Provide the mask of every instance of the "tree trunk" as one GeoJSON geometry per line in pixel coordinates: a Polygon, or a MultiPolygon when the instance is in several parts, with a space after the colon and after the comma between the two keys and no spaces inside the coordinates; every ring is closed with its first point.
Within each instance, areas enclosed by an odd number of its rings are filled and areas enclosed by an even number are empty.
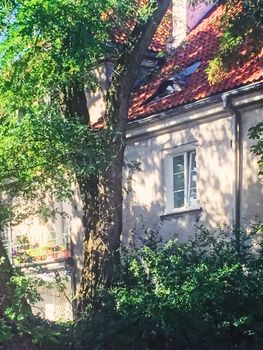
{"type": "Polygon", "coordinates": [[[91,186],[88,179],[78,179],[84,205],[84,211],[83,224],[85,229],[84,250],[84,261],[80,293],[80,306],[84,306],[89,302],[94,303],[96,292],[99,288],[110,288],[118,278],[118,274],[120,263],[120,238],[122,231],[122,171],[124,156],[128,109],[132,88],[137,77],[141,62],[145,55],[155,32],[170,4],[170,0],[159,0],[152,16],[146,23],[137,23],[115,67],[111,84],[107,93],[106,102],[105,127],[115,130],[115,136],[106,141],[105,147],[110,151],[112,158],[107,168],[100,173],[91,186]]]}
{"type": "MultiPolygon", "coordinates": [[[[116,155],[116,157],[104,171],[98,177],[92,191],[87,187],[89,194],[86,198],[84,209],[84,217],[83,222],[85,230],[84,251],[84,264],[82,274],[81,290],[80,290],[83,306],[89,302],[94,303],[96,292],[99,288],[108,288],[112,286],[118,276],[120,261],[119,251],[120,245],[120,235],[122,231],[122,170],[124,147],[114,140],[107,144],[116,155]]],[[[84,190],[83,186],[79,186],[84,190]]]]}

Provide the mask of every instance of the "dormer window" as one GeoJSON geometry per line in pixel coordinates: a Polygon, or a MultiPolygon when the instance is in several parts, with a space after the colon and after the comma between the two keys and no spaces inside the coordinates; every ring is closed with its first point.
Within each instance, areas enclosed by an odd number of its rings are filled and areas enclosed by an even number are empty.
{"type": "Polygon", "coordinates": [[[159,87],[155,93],[148,99],[144,102],[145,104],[150,102],[154,100],[157,100],[168,95],[178,92],[182,91],[185,85],[186,86],[187,84],[189,79],[193,73],[197,70],[201,63],[200,61],[197,61],[191,65],[180,70],[173,74],[170,79],[169,79],[162,81],[159,87]]]}

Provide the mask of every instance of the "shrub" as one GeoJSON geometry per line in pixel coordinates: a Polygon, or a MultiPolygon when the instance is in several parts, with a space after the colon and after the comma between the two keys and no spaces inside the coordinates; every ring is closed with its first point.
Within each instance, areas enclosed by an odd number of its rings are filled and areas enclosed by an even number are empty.
{"type": "Polygon", "coordinates": [[[118,286],[109,292],[102,292],[98,300],[100,304],[98,311],[87,310],[87,314],[76,323],[76,349],[98,350],[103,349],[156,350],[168,349],[172,350],[201,349],[225,350],[230,349],[263,349],[263,266],[261,236],[254,231],[249,234],[239,230],[227,233],[219,232],[213,234],[201,228],[195,240],[180,244],[172,240],[161,246],[153,242],[141,248],[125,249],[121,280],[118,286]]]}
{"type": "MultiPolygon", "coordinates": [[[[5,311],[4,315],[0,315],[0,350],[22,349],[55,350],[60,346],[65,350],[72,349],[72,338],[71,333],[73,329],[72,322],[52,322],[45,320],[33,315],[30,307],[42,298],[37,289],[42,286],[48,286],[48,283],[44,281],[40,278],[33,275],[24,275],[19,267],[13,270],[13,275],[10,280],[10,284],[14,286],[14,293],[12,303],[5,311]]],[[[63,279],[58,277],[53,281],[53,287],[64,288],[63,279]]],[[[41,268],[35,268],[35,273],[41,268]]]]}

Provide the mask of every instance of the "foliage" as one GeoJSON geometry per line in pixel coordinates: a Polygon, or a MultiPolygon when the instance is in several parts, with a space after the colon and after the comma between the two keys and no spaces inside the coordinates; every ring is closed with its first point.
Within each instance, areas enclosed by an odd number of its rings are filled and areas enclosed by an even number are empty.
{"type": "Polygon", "coordinates": [[[258,161],[259,167],[259,175],[262,176],[263,174],[263,122],[261,122],[256,125],[256,126],[251,128],[249,131],[249,135],[250,139],[255,140],[256,140],[257,143],[252,146],[251,149],[254,154],[259,157],[258,161]]]}
{"type": "MultiPolygon", "coordinates": [[[[43,209],[45,199],[48,195],[53,196],[60,200],[71,197],[72,184],[80,174],[86,174],[90,176],[106,163],[107,153],[102,146],[105,138],[109,137],[109,131],[93,132],[85,125],[76,120],[66,120],[55,107],[45,106],[41,108],[23,115],[23,117],[8,117],[0,119],[0,191],[6,195],[1,197],[2,206],[10,204],[15,196],[20,197],[20,202],[13,202],[13,215],[19,213],[18,217],[12,217],[13,221],[21,220],[25,217],[21,214],[21,198],[24,199],[28,213],[43,209]],[[34,199],[39,203],[36,207],[34,199]],[[32,205],[27,205],[30,200],[32,205]]],[[[11,213],[7,210],[3,212],[3,222],[11,213]]]]}
{"type": "MultiPolygon", "coordinates": [[[[88,179],[101,171],[110,158],[107,140],[114,140],[113,132],[103,130],[95,132],[90,129],[87,113],[81,117],[74,110],[70,110],[69,106],[73,99],[72,94],[96,89],[100,77],[96,77],[94,70],[107,55],[120,55],[122,47],[111,45],[116,35],[122,28],[124,21],[145,21],[153,11],[157,2],[151,1],[140,7],[136,6],[137,0],[76,1],[70,0],[16,0],[3,0],[0,5],[0,192],[5,193],[0,199],[1,212],[0,225],[4,225],[9,219],[16,223],[23,220],[26,216],[38,213],[39,208],[44,205],[44,199],[49,195],[60,200],[70,197],[72,184],[81,177],[88,179]],[[19,197],[19,203],[12,200],[19,197]]],[[[76,104],[80,104],[79,99],[76,104]]]]}
{"type": "MultiPolygon", "coordinates": [[[[220,29],[222,33],[219,42],[219,47],[214,57],[209,63],[206,72],[208,77],[208,81],[212,84],[220,83],[223,79],[228,69],[238,62],[241,62],[253,54],[259,54],[261,51],[263,43],[263,29],[262,25],[263,21],[263,13],[261,0],[252,0],[248,1],[244,0],[231,0],[225,2],[225,12],[220,21],[220,29]]],[[[260,123],[250,130],[249,137],[254,140],[258,140],[258,143],[252,146],[251,150],[255,155],[259,156],[259,175],[262,175],[263,163],[263,147],[262,140],[263,130],[262,123],[260,123]]]]}
{"type": "Polygon", "coordinates": [[[0,88],[1,92],[0,103],[5,115],[6,110],[27,109],[32,107],[32,103],[37,103],[52,92],[52,98],[76,81],[89,85],[94,84],[94,77],[90,73],[91,67],[97,64],[105,55],[109,48],[107,44],[112,39],[110,29],[119,27],[115,20],[121,21],[130,16],[134,15],[134,1],[128,0],[117,1],[113,0],[99,1],[90,1],[56,0],[52,1],[46,0],[37,1],[33,0],[20,0],[16,1],[5,0],[1,3],[0,30],[1,34],[0,55],[0,88]],[[115,16],[106,15],[113,12],[115,16]]]}
{"type": "Polygon", "coordinates": [[[99,303],[99,312],[95,313],[90,312],[77,324],[76,331],[77,343],[76,349],[175,349],[203,349],[225,350],[230,349],[261,349],[263,345],[263,303],[262,284],[263,278],[262,261],[262,235],[255,230],[248,235],[241,231],[211,233],[203,229],[197,235],[196,240],[180,244],[173,240],[162,246],[156,244],[128,251],[123,266],[122,280],[117,288],[106,294],[102,294],[99,303]]]}
{"type": "Polygon", "coordinates": [[[262,29],[263,17],[262,4],[260,0],[252,0],[248,1],[244,0],[232,0],[230,1],[226,1],[226,8],[225,13],[221,20],[220,27],[223,34],[220,38],[219,48],[214,58],[210,62],[207,68],[208,80],[213,84],[221,81],[225,71],[235,62],[244,58],[240,53],[240,48],[245,42],[247,50],[246,49],[245,58],[254,52],[259,53],[261,49],[262,45],[263,30],[262,29]]]}
{"type": "MultiPolygon", "coordinates": [[[[20,269],[16,268],[13,275],[10,280],[11,284],[15,287],[14,297],[11,305],[6,309],[4,318],[0,319],[0,349],[9,347],[14,340],[23,342],[23,339],[29,339],[33,344],[37,344],[37,349],[42,350],[48,349],[50,350],[57,349],[58,344],[63,345],[64,349],[70,349],[71,346],[72,322],[56,323],[47,321],[32,315],[30,307],[34,305],[41,300],[39,292],[39,288],[45,286],[55,288],[62,290],[64,285],[63,277],[58,276],[51,282],[46,282],[32,273],[28,276],[23,274],[20,269]]],[[[35,268],[35,274],[39,269],[40,268],[35,268]]]]}
{"type": "MultiPolygon", "coordinates": [[[[86,127],[74,121],[67,121],[57,114],[56,111],[50,111],[50,107],[36,113],[27,114],[20,118],[5,118],[0,125],[0,132],[1,142],[0,147],[1,191],[3,189],[11,195],[32,196],[35,191],[50,192],[51,186],[56,188],[56,190],[62,197],[63,193],[63,187],[67,189],[73,179],[71,163],[77,158],[83,156],[84,151],[86,156],[90,157],[88,166],[95,167],[96,163],[92,161],[98,151],[96,145],[86,127]],[[56,170],[56,175],[51,172],[54,167],[56,170]],[[68,180],[61,183],[61,179],[68,180]],[[43,115],[45,115],[45,119],[43,121],[43,115]],[[16,155],[14,158],[12,154],[16,155]]],[[[88,170],[84,168],[83,171],[88,170]]]]}

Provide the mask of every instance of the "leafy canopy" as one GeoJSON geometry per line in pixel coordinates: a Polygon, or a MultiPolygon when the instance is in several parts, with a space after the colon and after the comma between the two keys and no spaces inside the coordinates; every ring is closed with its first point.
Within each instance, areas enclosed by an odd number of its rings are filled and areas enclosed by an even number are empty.
{"type": "Polygon", "coordinates": [[[106,161],[107,155],[107,138],[114,137],[109,131],[93,132],[87,122],[65,113],[65,97],[75,88],[95,89],[97,84],[93,68],[100,64],[101,60],[114,50],[122,50],[111,45],[117,32],[122,30],[121,24],[133,19],[144,20],[153,8],[145,6],[138,11],[137,0],[98,0],[94,1],[78,0],[3,0],[0,6],[0,192],[5,193],[8,200],[1,199],[1,205],[5,207],[4,203],[16,196],[20,196],[28,201],[48,193],[55,195],[60,199],[70,195],[70,187],[73,181],[81,175],[89,176],[97,172],[106,161]]]}
{"type": "Polygon", "coordinates": [[[258,156],[259,174],[262,182],[263,180],[263,122],[261,122],[256,125],[249,130],[249,136],[251,139],[256,141],[256,142],[251,148],[252,152],[257,156],[258,156]]]}
{"type": "Polygon", "coordinates": [[[13,110],[20,108],[29,108],[32,103],[36,103],[38,99],[52,92],[58,91],[71,84],[77,79],[87,82],[90,66],[95,64],[105,53],[107,43],[109,39],[108,29],[110,21],[105,20],[103,14],[113,10],[119,12],[127,1],[88,1],[56,0],[52,1],[46,0],[24,0],[18,1],[6,0],[1,7],[0,24],[1,32],[0,61],[1,79],[0,84],[2,113],[6,111],[7,106],[13,110]]]}
{"type": "Polygon", "coordinates": [[[1,33],[0,56],[0,71],[1,75],[0,86],[1,95],[0,103],[3,114],[7,109],[30,108],[32,103],[36,103],[47,94],[52,97],[66,88],[77,82],[85,84],[89,90],[94,84],[94,77],[91,73],[91,68],[98,64],[101,59],[113,49],[111,44],[117,31],[123,31],[122,24],[132,19],[145,20],[145,10],[150,7],[144,6],[138,10],[137,0],[97,0],[93,1],[79,0],[5,0],[0,7],[0,29],[1,33]]]}
{"type": "Polygon", "coordinates": [[[25,114],[21,117],[3,118],[0,124],[0,136],[1,140],[0,145],[0,191],[8,192],[11,196],[20,195],[29,199],[36,191],[45,192],[53,192],[62,198],[67,188],[64,183],[68,183],[69,187],[75,176],[82,173],[91,173],[96,170],[98,159],[102,160],[104,154],[101,148],[102,136],[106,137],[106,133],[96,133],[89,131],[85,125],[81,124],[74,120],[67,120],[60,115],[57,110],[47,106],[40,110],[25,114]],[[43,115],[45,115],[45,119],[43,122],[43,115]],[[64,182],[60,181],[64,178],[64,182]]]}

